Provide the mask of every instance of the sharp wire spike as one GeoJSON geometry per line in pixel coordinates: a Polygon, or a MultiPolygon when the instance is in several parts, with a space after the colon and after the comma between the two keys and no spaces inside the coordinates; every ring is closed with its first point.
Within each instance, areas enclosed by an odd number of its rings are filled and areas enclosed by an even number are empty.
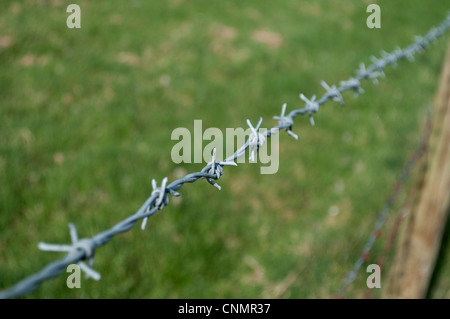
{"type": "MultiPolygon", "coordinates": [[[[285,130],[288,134],[297,140],[298,140],[298,135],[292,132],[293,120],[290,116],[285,116],[285,113],[287,105],[285,102],[282,107],[282,110],[280,116],[274,116],[273,118],[277,120],[278,120],[279,126],[285,130]]],[[[271,133],[272,135],[272,130],[271,133]]]]}
{"type": "Polygon", "coordinates": [[[313,95],[310,100],[307,98],[302,94],[300,94],[300,99],[302,99],[305,103],[305,108],[307,111],[309,115],[310,124],[313,126],[315,126],[315,122],[312,114],[318,112],[319,108],[319,105],[316,101],[315,103],[316,95],[313,95]]]}
{"type": "Polygon", "coordinates": [[[342,106],[346,106],[345,105],[343,98],[341,94],[337,88],[336,85],[332,85],[331,88],[323,79],[321,82],[322,87],[327,91],[328,98],[330,98],[334,101],[339,102],[342,106]]]}
{"type": "Polygon", "coordinates": [[[256,127],[255,126],[254,128],[249,119],[247,119],[247,123],[252,133],[250,135],[248,139],[249,146],[250,150],[250,155],[249,159],[251,162],[255,162],[256,154],[259,150],[259,148],[263,145],[265,141],[265,137],[257,131],[259,129],[262,122],[262,117],[260,117],[260,119],[256,127]]]}
{"type": "MultiPolygon", "coordinates": [[[[166,186],[168,181],[168,180],[167,176],[162,180],[161,187],[158,187],[155,179],[152,179],[152,191],[151,195],[156,195],[157,197],[154,201],[154,203],[148,206],[144,212],[145,213],[149,212],[153,207],[155,207],[159,210],[163,209],[168,203],[169,201],[167,193],[168,192],[175,196],[179,196],[180,194],[167,188],[166,186]]],[[[141,225],[141,229],[144,230],[146,227],[147,222],[149,217],[147,216],[143,218],[141,225]]]]}
{"type": "Polygon", "coordinates": [[[94,247],[91,239],[86,238],[80,239],[78,237],[77,230],[75,225],[69,222],[69,234],[71,239],[72,245],[60,244],[50,244],[42,242],[38,243],[38,249],[43,251],[58,252],[64,252],[70,255],[75,253],[81,249],[84,253],[84,258],[88,260],[90,266],[81,261],[80,260],[77,264],[86,275],[86,278],[92,278],[98,281],[102,276],[92,268],[94,255],[94,247]]]}

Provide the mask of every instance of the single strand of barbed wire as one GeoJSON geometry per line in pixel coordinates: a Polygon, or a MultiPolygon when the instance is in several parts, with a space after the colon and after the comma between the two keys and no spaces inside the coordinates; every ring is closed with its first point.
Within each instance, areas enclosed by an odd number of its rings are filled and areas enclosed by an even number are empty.
{"type": "Polygon", "coordinates": [[[278,133],[279,133],[280,129],[278,126],[277,127],[273,127],[268,130],[265,131],[260,134],[264,135],[266,137],[272,137],[270,136],[278,133]]]}
{"type": "Polygon", "coordinates": [[[363,259],[361,255],[360,257],[358,257],[357,261],[354,266],[347,276],[345,281],[344,284],[343,284],[339,294],[342,296],[345,291],[345,290],[356,278],[358,270],[360,269],[364,262],[364,257],[363,259]]]}
{"type": "MultiPolygon", "coordinates": [[[[95,247],[102,246],[109,242],[113,236],[127,231],[135,225],[137,221],[144,217],[143,213],[137,213],[121,221],[115,225],[111,228],[101,232],[93,237],[92,241],[95,247]]],[[[155,212],[157,211],[157,208],[154,208],[155,212]]]]}
{"type": "Polygon", "coordinates": [[[122,224],[123,225],[117,225],[112,228],[118,232],[116,233],[127,231],[132,228],[137,221],[141,219],[147,218],[157,213],[160,209],[156,206],[148,210],[147,210],[140,214],[131,216],[127,222],[122,224]]]}
{"type": "Polygon", "coordinates": [[[344,92],[352,90],[352,88],[348,86],[344,85],[343,86],[340,82],[340,87],[339,85],[338,90],[340,93],[344,93],[344,92]]]}
{"type": "MultiPolygon", "coordinates": [[[[359,257],[355,263],[354,266],[347,276],[346,282],[342,285],[339,295],[340,293],[341,297],[345,291],[345,290],[349,285],[352,282],[356,279],[356,275],[359,271],[365,261],[363,257],[359,257]]],[[[370,235],[363,248],[363,253],[368,253],[371,249],[376,239],[376,237],[373,232],[370,235]]],[[[384,211],[386,210],[386,206],[383,210],[384,211]]],[[[381,226],[377,229],[378,231],[381,227],[381,226]]],[[[388,212],[389,208],[387,208],[388,212]]]]}
{"type": "Polygon", "coordinates": [[[174,191],[176,191],[180,189],[185,183],[193,183],[198,180],[206,177],[210,178],[210,174],[208,174],[203,171],[204,169],[200,172],[190,173],[184,177],[174,181],[167,186],[167,189],[174,191]]]}
{"type": "Polygon", "coordinates": [[[388,203],[383,207],[383,208],[379,215],[377,223],[375,225],[375,229],[381,229],[381,228],[386,220],[387,218],[387,216],[392,205],[388,203]]]}
{"type": "Polygon", "coordinates": [[[225,159],[225,161],[235,161],[239,158],[245,155],[245,151],[248,149],[249,145],[249,139],[247,139],[244,145],[239,148],[234,154],[225,159]]]}
{"type": "MultiPolygon", "coordinates": [[[[368,240],[367,240],[363,249],[363,253],[368,253],[371,249],[372,248],[374,243],[375,243],[376,237],[372,232],[369,236],[368,240]]],[[[359,271],[359,268],[358,269],[359,271]]]]}
{"type": "Polygon", "coordinates": [[[115,225],[112,229],[123,229],[124,227],[129,228],[130,224],[132,224],[139,220],[150,216],[154,214],[159,210],[157,206],[153,206],[151,209],[147,209],[141,212],[135,214],[122,221],[122,222],[115,225]]]}
{"type": "Polygon", "coordinates": [[[387,217],[391,207],[391,204],[387,204],[385,208],[381,214],[381,215],[378,220],[374,228],[375,232],[381,230],[387,219],[387,217]]]}
{"type": "Polygon", "coordinates": [[[330,99],[331,99],[328,94],[325,94],[316,102],[320,105],[322,105],[330,99]]]}
{"type": "Polygon", "coordinates": [[[135,214],[120,222],[111,228],[100,233],[96,235],[92,238],[93,245],[96,247],[105,245],[107,243],[116,235],[127,231],[131,229],[137,222],[139,220],[145,217],[150,216],[154,214],[159,210],[155,207],[149,211],[145,213],[135,214]]]}
{"type": "Polygon", "coordinates": [[[355,280],[357,275],[358,270],[361,268],[365,261],[363,257],[359,257],[357,263],[356,263],[351,275],[349,277],[353,280],[355,280]]]}
{"type": "Polygon", "coordinates": [[[67,266],[79,262],[84,256],[84,252],[78,251],[71,255],[67,255],[63,258],[59,260],[53,262],[47,265],[42,269],[36,273],[27,277],[8,289],[0,292],[0,299],[8,299],[18,297],[24,295],[33,291],[44,281],[57,276],[62,272],[66,270],[67,266]]]}
{"type": "Polygon", "coordinates": [[[151,194],[144,202],[134,215],[139,215],[146,211],[147,207],[151,206],[156,199],[156,195],[155,194],[151,194]]]}
{"type": "MultiPolygon", "coordinates": [[[[356,273],[352,272],[346,277],[346,281],[342,285],[338,295],[341,297],[343,297],[346,289],[356,280],[356,273]]],[[[364,262],[362,258],[360,258],[358,259],[362,261],[360,262],[364,262]]]]}
{"type": "Polygon", "coordinates": [[[288,115],[288,116],[293,118],[297,116],[298,115],[303,115],[308,113],[308,112],[312,110],[308,107],[306,107],[299,109],[295,109],[291,111],[288,115]]]}
{"type": "Polygon", "coordinates": [[[246,151],[249,146],[249,144],[247,140],[246,143],[241,147],[230,157],[226,159],[226,160],[230,159],[234,161],[235,161],[241,157],[243,157],[244,156],[246,151]]]}

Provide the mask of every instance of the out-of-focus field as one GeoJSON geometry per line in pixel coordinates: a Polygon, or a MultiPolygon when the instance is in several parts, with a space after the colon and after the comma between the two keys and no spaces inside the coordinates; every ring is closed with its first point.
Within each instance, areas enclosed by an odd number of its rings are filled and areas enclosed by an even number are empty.
{"type": "MultiPolygon", "coordinates": [[[[151,180],[173,179],[202,168],[205,164],[174,164],[171,160],[172,130],[180,126],[192,130],[195,118],[203,120],[203,128],[245,127],[247,117],[255,123],[262,115],[264,127],[277,125],[272,116],[279,115],[283,102],[291,109],[304,107],[297,94],[322,95],[321,79],[333,85],[352,76],[361,62],[370,63],[369,56],[410,44],[414,35],[423,34],[444,19],[450,7],[447,1],[380,1],[382,29],[367,29],[366,22],[368,1],[266,1],[185,1],[181,0],[75,1],[82,9],[82,29],[66,28],[66,2],[58,0],[22,1],[1,0],[0,7],[0,289],[6,288],[63,255],[38,251],[38,241],[69,243],[67,223],[75,222],[81,237],[91,237],[134,213],[151,192],[151,180]]],[[[365,93],[357,98],[347,91],[344,96],[347,106],[343,109],[336,101],[325,104],[315,118],[316,127],[310,126],[307,118],[297,117],[293,129],[299,136],[298,142],[283,132],[280,137],[280,168],[275,175],[260,175],[259,164],[242,163],[237,167],[226,167],[219,191],[203,180],[182,187],[180,201],[171,200],[170,205],[150,219],[145,232],[137,226],[96,251],[95,268],[103,275],[100,282],[83,279],[80,290],[66,287],[67,273],[46,282],[27,298],[333,298],[359,254],[405,160],[420,142],[422,127],[436,90],[447,41],[440,39],[413,63],[401,60],[397,68],[389,67],[379,85],[364,81],[365,93]]],[[[433,298],[449,298],[450,270],[447,245],[441,255],[439,272],[428,295],[433,298]]],[[[364,267],[346,297],[363,298],[367,275],[364,267]]],[[[376,243],[369,264],[382,254],[385,235],[376,243]]],[[[389,218],[385,230],[387,235],[393,220],[389,218]]],[[[401,199],[390,216],[397,214],[401,199]]]]}

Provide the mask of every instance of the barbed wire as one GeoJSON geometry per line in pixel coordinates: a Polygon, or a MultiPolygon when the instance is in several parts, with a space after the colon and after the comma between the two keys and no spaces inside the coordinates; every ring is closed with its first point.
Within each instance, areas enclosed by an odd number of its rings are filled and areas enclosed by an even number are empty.
{"type": "Polygon", "coordinates": [[[169,195],[176,196],[181,195],[177,192],[185,183],[193,183],[200,179],[206,179],[206,181],[220,190],[220,186],[216,182],[224,173],[224,166],[232,165],[236,166],[235,160],[245,155],[248,148],[250,161],[254,161],[257,153],[268,137],[277,133],[281,130],[285,130],[293,138],[298,139],[298,135],[292,131],[295,117],[299,115],[308,115],[311,125],[315,125],[314,114],[318,113],[320,106],[331,100],[345,105],[342,93],[348,91],[354,91],[356,96],[364,91],[361,86],[361,80],[370,79],[376,84],[379,78],[385,76],[383,70],[387,65],[396,65],[397,61],[403,59],[414,60],[414,54],[423,52],[431,42],[435,41],[450,28],[450,12],[440,25],[429,30],[425,36],[416,38],[414,42],[403,49],[398,48],[389,53],[382,50],[381,58],[371,57],[372,64],[367,68],[362,62],[355,76],[341,82],[338,87],[334,85],[330,86],[325,82],[320,82],[326,91],[317,102],[315,94],[309,99],[300,93],[300,99],[305,102],[305,106],[285,114],[287,105],[283,103],[281,115],[273,117],[278,121],[278,125],[261,133],[258,132],[262,122],[262,117],[254,128],[249,119],[246,121],[252,131],[244,144],[234,154],[222,161],[218,162],[213,151],[212,160],[199,172],[194,172],[174,181],[167,185],[168,179],[164,178],[160,187],[158,187],[156,181],[152,181],[153,190],[150,195],[141,206],[136,213],[121,221],[112,227],[90,238],[79,239],[75,225],[69,224],[72,244],[68,245],[39,243],[38,247],[42,250],[48,251],[67,252],[66,257],[49,264],[40,271],[24,279],[8,289],[0,292],[0,298],[12,298],[24,295],[34,290],[44,281],[57,276],[66,269],[69,264],[77,263],[87,276],[99,280],[101,275],[92,268],[95,249],[106,244],[116,235],[130,230],[138,221],[142,220],[141,229],[145,228],[148,218],[169,204],[169,195]],[[89,264],[85,264],[83,260],[90,260],[89,264]]]}
{"type": "MultiPolygon", "coordinates": [[[[396,214],[391,230],[387,236],[387,230],[380,233],[386,233],[385,240],[381,254],[376,258],[376,263],[380,268],[380,273],[383,274],[384,269],[387,262],[388,256],[391,252],[395,242],[399,234],[401,224],[406,216],[405,211],[401,211],[396,214]]],[[[412,201],[411,199],[415,198],[415,194],[417,190],[414,186],[410,191],[408,201],[403,205],[410,206],[412,201]]],[[[365,299],[370,299],[372,296],[373,288],[367,287],[365,291],[362,296],[365,299]]],[[[343,298],[343,296],[339,298],[343,298]]]]}
{"type": "MultiPolygon", "coordinates": [[[[403,169],[408,169],[410,174],[414,166],[418,165],[425,166],[427,160],[423,160],[419,165],[419,162],[424,156],[429,146],[433,123],[432,120],[433,109],[429,109],[428,115],[422,135],[420,144],[410,156],[403,169]]],[[[388,257],[399,234],[401,224],[408,214],[403,211],[399,211],[396,215],[391,229],[388,236],[386,236],[384,245],[382,252],[376,259],[376,262],[379,266],[382,274],[388,257]]],[[[418,191],[417,186],[411,187],[405,204],[401,204],[408,210],[413,204],[415,198],[418,191]]],[[[367,290],[364,294],[363,298],[367,299],[371,297],[373,289],[367,288],[367,290]]],[[[395,191],[397,183],[393,185],[393,190],[395,191]]],[[[400,174],[398,179],[402,179],[402,174],[400,174]]],[[[391,199],[394,194],[392,194],[387,200],[391,199]]],[[[417,181],[413,181],[413,183],[417,183],[417,181]]],[[[385,232],[381,232],[382,235],[385,232]]],[[[406,180],[407,176],[404,177],[406,180]]]]}
{"type": "MultiPolygon", "coordinates": [[[[416,150],[411,155],[402,169],[395,183],[392,188],[390,195],[386,201],[367,240],[351,271],[347,274],[346,278],[339,291],[337,298],[343,298],[347,288],[356,280],[357,275],[363,264],[369,260],[371,250],[381,233],[381,230],[387,219],[390,210],[397,199],[399,194],[407,179],[413,169],[426,150],[432,126],[432,118],[430,113],[428,116],[424,131],[422,135],[420,143],[416,150]]],[[[392,245],[390,242],[389,250],[392,245]]]]}

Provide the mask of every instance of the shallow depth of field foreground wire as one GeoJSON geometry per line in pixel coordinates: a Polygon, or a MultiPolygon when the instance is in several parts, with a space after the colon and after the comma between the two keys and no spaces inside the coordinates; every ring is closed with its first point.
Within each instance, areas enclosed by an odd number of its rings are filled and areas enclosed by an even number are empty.
{"type": "Polygon", "coordinates": [[[169,204],[169,195],[176,196],[180,195],[177,191],[186,183],[192,183],[200,179],[204,179],[212,185],[220,189],[220,187],[216,182],[224,173],[224,166],[231,165],[237,165],[234,161],[244,155],[249,148],[250,159],[253,159],[267,138],[281,130],[285,130],[289,135],[298,140],[298,136],[292,131],[294,119],[297,115],[308,115],[311,125],[315,125],[313,116],[325,102],[332,100],[344,105],[344,101],[341,93],[351,90],[357,95],[364,92],[361,86],[361,81],[368,78],[377,84],[379,78],[384,77],[384,68],[389,65],[396,65],[397,61],[404,59],[413,60],[416,53],[424,51],[430,43],[435,41],[450,28],[450,15],[438,26],[433,28],[423,37],[417,36],[412,44],[402,49],[398,48],[391,52],[382,51],[379,58],[371,56],[372,63],[367,69],[362,62],[355,76],[340,82],[339,86],[334,85],[330,86],[325,82],[320,82],[326,92],[317,102],[315,94],[309,99],[300,93],[300,98],[306,103],[302,109],[295,109],[286,114],[286,103],[282,108],[281,115],[273,117],[278,121],[278,125],[262,133],[257,132],[263,120],[260,118],[257,125],[253,126],[249,120],[246,121],[252,132],[244,145],[237,150],[234,154],[223,161],[217,162],[214,150],[212,160],[199,172],[191,173],[168,184],[168,179],[164,178],[159,188],[155,180],[152,181],[153,191],[136,213],[121,221],[112,227],[90,238],[79,239],[75,225],[69,224],[71,241],[70,245],[39,243],[38,247],[42,250],[68,253],[65,257],[49,264],[38,272],[24,279],[8,289],[0,292],[0,298],[12,298],[24,295],[36,289],[43,281],[55,277],[66,269],[69,264],[77,263],[86,274],[96,280],[100,279],[100,274],[92,268],[93,257],[96,248],[106,244],[116,235],[130,230],[138,221],[142,220],[141,226],[144,230],[148,218],[169,204]],[[87,265],[83,260],[89,260],[87,265]]]}

